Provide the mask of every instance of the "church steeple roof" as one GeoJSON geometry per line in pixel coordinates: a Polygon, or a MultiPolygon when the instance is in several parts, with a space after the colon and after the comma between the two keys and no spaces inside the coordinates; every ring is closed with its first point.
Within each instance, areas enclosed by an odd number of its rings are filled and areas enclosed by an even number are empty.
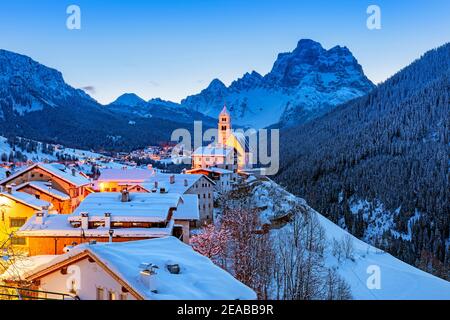
{"type": "Polygon", "coordinates": [[[225,104],[220,114],[221,115],[228,115],[228,116],[230,115],[227,109],[227,108],[226,104],[225,104]]]}

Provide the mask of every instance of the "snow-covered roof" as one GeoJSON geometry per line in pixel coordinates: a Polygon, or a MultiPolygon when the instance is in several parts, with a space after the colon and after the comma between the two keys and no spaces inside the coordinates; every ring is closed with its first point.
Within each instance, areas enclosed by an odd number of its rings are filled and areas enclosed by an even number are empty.
{"type": "Polygon", "coordinates": [[[155,174],[155,170],[148,170],[136,168],[130,169],[119,169],[105,169],[101,170],[101,174],[98,180],[100,182],[106,181],[123,182],[134,182],[138,183],[149,179],[155,174]]]}
{"type": "MultiPolygon", "coordinates": [[[[75,228],[71,224],[69,220],[72,215],[48,214],[44,219],[44,223],[37,223],[35,215],[28,220],[16,233],[16,236],[27,237],[46,237],[50,236],[59,237],[109,237],[109,229],[100,227],[96,229],[83,229],[80,227],[75,228]]],[[[165,227],[143,228],[132,228],[114,229],[114,236],[118,237],[153,238],[167,236],[171,235],[173,230],[174,222],[172,219],[165,227]]]]}
{"type": "Polygon", "coordinates": [[[193,172],[191,173],[205,171],[213,173],[222,174],[233,174],[233,171],[216,167],[212,167],[208,168],[202,168],[192,169],[187,172],[193,172]]]}
{"type": "Polygon", "coordinates": [[[12,193],[5,192],[1,192],[0,195],[15,201],[32,208],[38,210],[43,210],[46,208],[51,208],[52,204],[48,202],[38,199],[34,196],[26,193],[13,190],[12,193]]]}
{"type": "Polygon", "coordinates": [[[142,299],[151,300],[249,300],[257,299],[255,292],[234,278],[228,273],[214,264],[207,258],[197,253],[189,246],[174,237],[166,237],[157,239],[117,243],[98,243],[94,245],[83,244],[74,248],[70,252],[55,258],[50,262],[25,273],[28,279],[56,264],[63,265],[64,262],[85,252],[95,259],[101,261],[103,265],[135,291],[142,299]],[[152,292],[142,279],[140,273],[142,269],[140,265],[144,263],[151,263],[159,267],[154,276],[157,283],[156,292],[152,292]],[[178,264],[181,270],[179,274],[171,274],[167,268],[167,264],[178,264]]]}
{"type": "Polygon", "coordinates": [[[166,174],[158,173],[142,184],[141,184],[145,189],[150,190],[155,189],[155,182],[158,182],[158,190],[162,187],[166,188],[166,192],[173,193],[184,194],[197,182],[204,177],[212,184],[216,184],[212,180],[205,176],[201,174],[166,174]],[[172,175],[174,178],[174,183],[170,183],[172,175]]]}
{"type": "Polygon", "coordinates": [[[60,191],[53,188],[52,189],[51,183],[42,181],[31,181],[20,185],[15,188],[20,191],[20,190],[28,186],[44,193],[57,199],[64,201],[71,200],[70,196],[65,193],[60,191]]]}
{"type": "Polygon", "coordinates": [[[177,209],[174,213],[174,219],[179,220],[198,220],[200,219],[199,214],[199,205],[198,196],[195,194],[185,194],[187,195],[183,195],[183,203],[179,205],[177,209]]]}
{"type": "Polygon", "coordinates": [[[179,204],[183,201],[180,195],[175,193],[159,194],[161,193],[129,193],[130,201],[126,202],[121,202],[121,193],[91,193],[84,200],[69,218],[69,221],[80,221],[82,212],[88,212],[90,221],[103,220],[105,213],[111,213],[111,221],[118,221],[123,222],[127,221],[140,222],[162,222],[167,220],[170,208],[177,208],[179,204]]]}
{"type": "Polygon", "coordinates": [[[50,262],[55,259],[56,255],[42,255],[44,256],[20,257],[22,256],[16,257],[14,263],[10,264],[7,270],[2,274],[0,274],[0,280],[18,281],[24,279],[26,274],[50,262]]]}
{"type": "Polygon", "coordinates": [[[38,167],[52,175],[56,176],[65,181],[77,187],[88,185],[90,183],[89,179],[88,179],[75,170],[74,174],[72,173],[72,169],[56,163],[55,164],[37,163],[24,169],[16,172],[9,177],[1,181],[0,182],[3,185],[25,173],[33,169],[38,167]]]}
{"type": "Polygon", "coordinates": [[[224,157],[228,156],[232,151],[233,153],[233,148],[226,147],[220,146],[207,146],[205,147],[200,147],[196,149],[192,155],[193,156],[215,156],[224,157]]]}

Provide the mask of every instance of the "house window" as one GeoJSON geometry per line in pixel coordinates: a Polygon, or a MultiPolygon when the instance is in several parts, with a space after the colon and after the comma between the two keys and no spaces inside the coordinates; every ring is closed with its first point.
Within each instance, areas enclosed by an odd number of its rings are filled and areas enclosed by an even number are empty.
{"type": "Polygon", "coordinates": [[[16,237],[12,237],[11,240],[11,244],[14,245],[26,245],[26,238],[16,237]]]}
{"type": "Polygon", "coordinates": [[[117,192],[117,188],[112,188],[112,190],[111,188],[112,192],[117,192]]]}
{"type": "Polygon", "coordinates": [[[26,222],[26,218],[10,218],[10,227],[13,228],[17,228],[22,227],[25,223],[26,222]]]}
{"type": "Polygon", "coordinates": [[[104,300],[104,289],[100,287],[97,287],[96,292],[96,300],[104,300]]]}
{"type": "Polygon", "coordinates": [[[108,300],[116,300],[116,293],[113,291],[109,291],[108,294],[108,300]]]}
{"type": "Polygon", "coordinates": [[[120,294],[120,300],[128,300],[128,297],[127,293],[124,293],[120,294]]]}

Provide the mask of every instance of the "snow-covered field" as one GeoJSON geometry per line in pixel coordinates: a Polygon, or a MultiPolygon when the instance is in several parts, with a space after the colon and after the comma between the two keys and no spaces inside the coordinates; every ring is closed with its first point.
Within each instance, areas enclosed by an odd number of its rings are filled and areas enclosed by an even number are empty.
{"type": "MultiPolygon", "coordinates": [[[[36,162],[41,161],[54,161],[58,160],[56,154],[74,157],[80,160],[87,159],[96,159],[102,157],[102,155],[94,152],[83,150],[63,147],[59,146],[54,146],[55,150],[52,154],[42,153],[42,143],[38,142],[37,152],[28,152],[19,148],[15,149],[17,150],[27,157],[27,160],[31,160],[36,162]]],[[[13,149],[9,144],[5,137],[0,136],[0,155],[4,154],[9,155],[13,149]]]]}
{"type": "MultiPolygon", "coordinates": [[[[265,209],[262,213],[263,219],[267,221],[276,216],[281,216],[288,211],[291,207],[296,202],[317,215],[319,221],[325,232],[327,240],[325,263],[327,267],[335,269],[344,280],[350,285],[352,293],[354,299],[365,300],[379,299],[383,300],[406,299],[450,299],[450,282],[444,280],[420,270],[399,260],[391,255],[356,238],[309,207],[303,199],[294,196],[283,189],[272,181],[255,181],[253,201],[261,208],[265,209]],[[332,240],[341,241],[349,236],[353,244],[353,259],[338,260],[332,253],[332,240]],[[374,289],[371,285],[378,274],[379,288],[374,289]]],[[[287,225],[280,229],[275,229],[271,231],[273,239],[277,238],[277,232],[290,226],[287,225]]]]}

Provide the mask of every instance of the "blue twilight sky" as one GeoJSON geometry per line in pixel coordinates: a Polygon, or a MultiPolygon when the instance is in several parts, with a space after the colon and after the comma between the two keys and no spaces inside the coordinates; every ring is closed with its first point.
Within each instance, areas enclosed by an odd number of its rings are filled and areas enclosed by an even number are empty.
{"type": "Polygon", "coordinates": [[[63,73],[65,80],[74,87],[93,87],[95,91],[88,92],[101,103],[109,103],[122,93],[134,92],[146,99],[157,97],[177,101],[206,87],[213,78],[220,78],[226,85],[248,71],[255,70],[262,74],[269,72],[278,53],[293,50],[300,38],[310,38],[320,42],[326,49],[339,44],[347,46],[359,61],[368,77],[376,83],[384,80],[428,50],[450,41],[450,0],[343,0],[339,1],[323,0],[131,0],[124,1],[110,0],[0,0],[0,48],[24,54],[63,73]],[[382,15],[382,29],[370,31],[366,26],[366,8],[372,4],[380,5],[382,15]],[[82,30],[67,30],[66,25],[66,8],[73,3],[81,7],[82,30]]]}

